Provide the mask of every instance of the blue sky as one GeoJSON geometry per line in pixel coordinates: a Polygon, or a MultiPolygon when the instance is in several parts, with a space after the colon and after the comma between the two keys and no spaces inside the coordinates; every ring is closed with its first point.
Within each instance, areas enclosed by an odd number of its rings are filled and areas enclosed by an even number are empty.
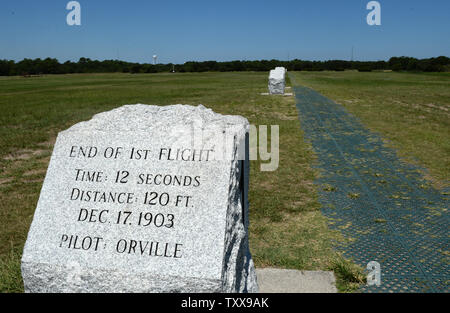
{"type": "Polygon", "coordinates": [[[368,0],[275,0],[271,1],[259,0],[159,1],[145,0],[80,0],[82,16],[82,26],[67,26],[66,21],[68,0],[46,0],[40,1],[18,0],[0,0],[0,59],[13,59],[54,57],[61,61],[74,60],[84,57],[101,60],[108,59],[118,59],[135,62],[151,62],[151,56],[156,53],[160,63],[182,63],[186,61],[279,59],[284,60],[296,58],[309,60],[350,59],[353,45],[355,60],[385,60],[392,56],[406,55],[421,58],[443,55],[450,56],[450,0],[379,0],[382,11],[382,26],[369,26],[366,22],[368,0]]]}

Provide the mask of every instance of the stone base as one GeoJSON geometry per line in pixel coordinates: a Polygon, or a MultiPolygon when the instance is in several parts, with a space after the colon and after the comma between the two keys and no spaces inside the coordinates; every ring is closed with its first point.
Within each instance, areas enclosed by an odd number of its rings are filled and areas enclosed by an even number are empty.
{"type": "Polygon", "coordinates": [[[293,93],[276,94],[265,93],[260,93],[260,95],[265,96],[273,95],[274,96],[293,96],[293,93]]]}
{"type": "Polygon", "coordinates": [[[258,293],[258,288],[255,268],[251,258],[244,268],[240,277],[241,281],[236,284],[242,288],[234,290],[226,290],[221,280],[202,279],[186,277],[163,276],[137,271],[132,273],[128,272],[82,268],[74,264],[66,266],[24,262],[21,267],[24,280],[25,293],[211,293],[234,292],[241,292],[258,293]]]}

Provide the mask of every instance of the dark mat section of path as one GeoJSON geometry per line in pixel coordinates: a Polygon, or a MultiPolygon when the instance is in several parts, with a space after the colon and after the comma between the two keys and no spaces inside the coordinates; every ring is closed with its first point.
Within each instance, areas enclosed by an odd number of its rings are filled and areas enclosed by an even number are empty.
{"type": "Polygon", "coordinates": [[[381,264],[381,284],[377,286],[363,286],[361,292],[450,292],[450,282],[449,219],[448,212],[449,202],[448,191],[436,190],[421,174],[422,169],[402,161],[398,158],[395,151],[386,147],[380,136],[371,132],[341,106],[311,89],[296,85],[294,89],[301,126],[312,145],[318,158],[317,167],[321,173],[316,182],[319,186],[319,194],[323,214],[329,218],[330,228],[338,230],[346,237],[346,242],[335,242],[335,248],[345,256],[365,268],[370,261],[375,261],[381,264]]]}

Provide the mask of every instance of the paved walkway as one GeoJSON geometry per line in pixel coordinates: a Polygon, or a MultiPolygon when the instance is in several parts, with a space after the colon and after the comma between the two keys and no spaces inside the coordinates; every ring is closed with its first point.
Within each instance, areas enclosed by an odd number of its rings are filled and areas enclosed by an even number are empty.
{"type": "Polygon", "coordinates": [[[256,269],[258,284],[260,293],[337,293],[336,282],[333,272],[323,271],[303,271],[288,269],[266,268],[256,269]]]}
{"type": "MultiPolygon", "coordinates": [[[[395,151],[384,146],[380,137],[367,129],[340,105],[312,90],[298,85],[292,89],[295,93],[301,126],[316,152],[321,176],[317,181],[323,213],[330,221],[330,228],[339,230],[349,242],[335,242],[336,249],[365,268],[370,261],[375,261],[381,264],[381,284],[377,286],[363,286],[362,292],[450,292],[449,209],[449,193],[434,189],[421,175],[418,167],[406,163],[398,159],[395,151]]],[[[291,75],[291,81],[295,86],[294,79],[291,75]]]]}

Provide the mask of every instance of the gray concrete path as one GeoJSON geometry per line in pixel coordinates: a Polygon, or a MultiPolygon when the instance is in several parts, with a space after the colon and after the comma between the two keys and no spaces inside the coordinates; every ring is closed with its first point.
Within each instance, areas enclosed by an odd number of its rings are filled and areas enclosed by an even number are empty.
{"type": "Polygon", "coordinates": [[[303,271],[287,269],[265,268],[260,269],[256,269],[259,288],[260,293],[336,293],[337,291],[335,278],[333,272],[319,271],[303,271]]]}

